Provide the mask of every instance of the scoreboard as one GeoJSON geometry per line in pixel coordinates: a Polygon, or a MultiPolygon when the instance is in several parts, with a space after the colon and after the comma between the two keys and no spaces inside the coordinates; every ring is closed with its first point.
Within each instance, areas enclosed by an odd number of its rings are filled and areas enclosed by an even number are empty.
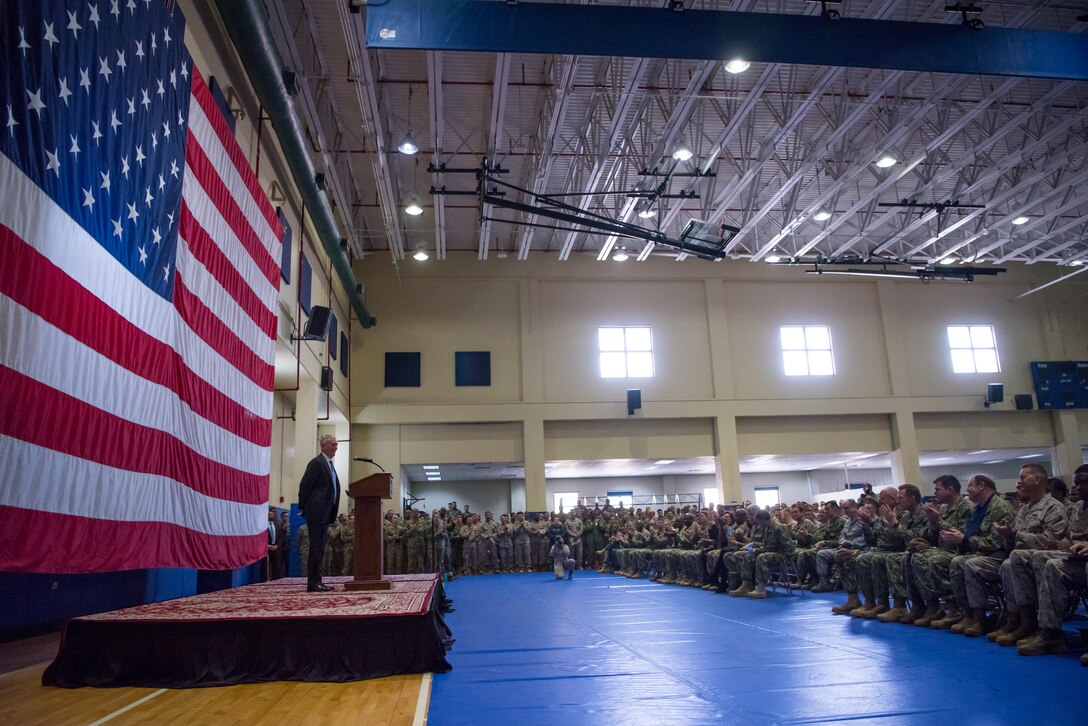
{"type": "Polygon", "coordinates": [[[1063,409],[1088,408],[1088,361],[1037,361],[1030,364],[1039,409],[1063,409]]]}

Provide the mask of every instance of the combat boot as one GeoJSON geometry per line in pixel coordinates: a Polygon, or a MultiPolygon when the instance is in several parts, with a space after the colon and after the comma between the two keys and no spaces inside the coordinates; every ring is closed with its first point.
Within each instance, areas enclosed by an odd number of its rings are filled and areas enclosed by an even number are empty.
{"type": "Polygon", "coordinates": [[[875,607],[867,611],[862,617],[866,619],[876,619],[881,615],[889,611],[889,607],[886,596],[877,597],[875,607]]]}
{"type": "Polygon", "coordinates": [[[767,597],[766,586],[757,582],[752,590],[747,595],[747,597],[755,599],[766,599],[767,597]]]}
{"type": "Polygon", "coordinates": [[[1016,612],[1007,612],[1005,623],[1001,627],[987,635],[987,639],[992,642],[996,642],[1000,638],[1005,636],[1013,632],[1019,628],[1020,624],[1020,615],[1017,610],[1016,612]]]}
{"type": "Polygon", "coordinates": [[[1020,608],[1019,623],[1018,628],[997,639],[997,643],[1002,646],[1019,645],[1021,641],[1029,640],[1037,634],[1038,628],[1034,608],[1029,606],[1020,608]]]}
{"type": "Polygon", "coordinates": [[[735,597],[743,597],[748,595],[752,590],[751,583],[747,580],[743,580],[740,586],[733,590],[729,591],[728,595],[735,597]]]}
{"type": "Polygon", "coordinates": [[[871,598],[867,596],[864,596],[864,603],[862,607],[855,609],[849,613],[852,617],[863,618],[870,611],[875,610],[878,604],[877,600],[875,598],[871,598]]]}
{"type": "Polygon", "coordinates": [[[885,612],[876,616],[876,619],[882,622],[898,622],[908,615],[905,598],[895,597],[893,607],[885,612]]]}
{"type": "Polygon", "coordinates": [[[951,628],[958,623],[964,618],[964,614],[953,604],[949,604],[945,606],[944,615],[936,619],[930,624],[930,628],[935,629],[947,629],[951,628]]]}
{"type": "Polygon", "coordinates": [[[969,625],[962,630],[963,634],[968,637],[978,637],[984,635],[987,631],[986,613],[984,608],[972,608],[971,620],[969,625]]]}
{"type": "Polygon", "coordinates": [[[1064,654],[1068,649],[1064,636],[1060,629],[1041,629],[1037,635],[1026,643],[1018,644],[1017,651],[1019,655],[1027,656],[1064,654]]]}
{"type": "Polygon", "coordinates": [[[963,634],[965,630],[975,624],[975,617],[971,612],[965,611],[961,619],[950,627],[951,632],[959,634],[963,634]]]}
{"type": "Polygon", "coordinates": [[[831,608],[834,614],[848,614],[863,606],[857,592],[848,593],[848,600],[842,605],[831,608]]]}
{"type": "Polygon", "coordinates": [[[911,606],[907,613],[899,622],[910,625],[915,623],[929,612],[924,602],[920,599],[916,599],[912,601],[911,606]]]}
{"type": "Polygon", "coordinates": [[[924,608],[924,612],[912,623],[919,627],[929,627],[932,623],[942,616],[942,612],[939,600],[933,600],[927,605],[922,601],[919,602],[924,608]]]}
{"type": "Polygon", "coordinates": [[[816,585],[812,587],[811,591],[817,593],[834,591],[830,581],[827,577],[821,577],[816,585]]]}

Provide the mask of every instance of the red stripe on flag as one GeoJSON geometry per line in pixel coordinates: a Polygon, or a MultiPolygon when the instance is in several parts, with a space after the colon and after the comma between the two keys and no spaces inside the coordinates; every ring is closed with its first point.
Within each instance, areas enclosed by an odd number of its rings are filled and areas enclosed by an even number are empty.
{"type": "MultiPolygon", "coordinates": [[[[262,446],[270,446],[272,421],[258,417],[191,371],[177,352],[168,345],[148,335],[77,283],[50,261],[28,245],[6,226],[0,225],[0,291],[41,318],[122,367],[177,394],[194,413],[246,440],[262,446]]],[[[267,366],[265,390],[271,388],[274,372],[273,366],[267,366]]]]}
{"type": "Polygon", "coordinates": [[[195,259],[199,261],[239,306],[242,311],[271,339],[276,338],[277,320],[275,313],[264,305],[259,297],[212,239],[208,233],[192,215],[187,204],[183,201],[181,206],[179,230],[181,236],[186,242],[195,259]]]}
{"type": "Polygon", "coordinates": [[[199,104],[231,161],[278,240],[283,238],[283,227],[243,153],[234,135],[222,114],[201,74],[193,67],[192,78],[192,98],[199,104]]]}
{"type": "Polygon", "coordinates": [[[46,572],[58,574],[74,574],[160,567],[177,567],[216,570],[232,569],[253,563],[267,555],[267,532],[252,535],[222,536],[203,534],[172,523],[112,521],[0,505],[0,552],[4,553],[0,569],[16,572],[46,572]]]}
{"type": "Polygon", "coordinates": [[[242,246],[269,282],[278,287],[280,272],[280,261],[275,259],[265,247],[263,242],[252,227],[234,198],[232,192],[218,175],[211,163],[191,133],[187,137],[186,152],[186,167],[203,189],[221,215],[234,232],[242,246]]]}
{"type": "Polygon", "coordinates": [[[274,382],[274,366],[264,361],[253,351],[194,294],[185,285],[180,275],[176,275],[174,282],[173,304],[183,320],[194,333],[241,373],[265,390],[270,390],[274,382]]]}
{"type": "Polygon", "coordinates": [[[0,366],[0,411],[19,412],[19,416],[0,416],[0,434],[68,455],[118,469],[167,477],[205,495],[234,502],[259,504],[267,501],[269,476],[247,473],[204,457],[171,434],[132,422],[79,400],[4,366],[0,366]]]}

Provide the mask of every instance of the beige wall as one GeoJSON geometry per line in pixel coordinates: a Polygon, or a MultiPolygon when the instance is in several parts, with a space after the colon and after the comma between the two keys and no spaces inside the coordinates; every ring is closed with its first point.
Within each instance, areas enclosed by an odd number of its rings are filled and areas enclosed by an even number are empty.
{"type": "MultiPolygon", "coordinates": [[[[623,266],[577,258],[561,263],[552,259],[481,261],[453,252],[447,260],[405,265],[397,278],[383,265],[358,267],[381,325],[356,338],[352,416],[355,432],[401,425],[396,454],[406,461],[516,461],[525,449],[522,422],[542,421],[545,459],[662,458],[719,455],[722,468],[736,472],[739,456],[754,454],[809,454],[892,450],[894,420],[915,436],[919,451],[1056,445],[1055,424],[1050,413],[1014,411],[1012,396],[1033,391],[1027,363],[1036,359],[1088,358],[1088,337],[1077,310],[1088,285],[1075,280],[1019,301],[1015,296],[1048,278],[1044,269],[1017,267],[1003,278],[970,285],[814,278],[801,271],[746,263],[655,260],[623,266]],[[651,325],[656,371],[655,379],[601,380],[597,368],[596,329],[600,325],[651,325]],[[789,324],[829,325],[831,329],[837,375],[824,378],[787,378],[782,372],[778,327],[789,324]],[[995,327],[1002,370],[1001,374],[952,375],[945,325],[986,323],[995,327]],[[454,350],[492,350],[492,387],[457,389],[453,384],[454,350]],[[422,353],[423,375],[420,389],[384,389],[384,352],[414,350],[422,353]],[[1006,401],[987,410],[982,404],[987,382],[1005,383],[1006,401]],[[626,388],[641,388],[644,409],[629,417],[623,400],[626,388]],[[736,427],[735,439],[720,441],[715,432],[736,427]]],[[[1072,417],[1079,440],[1088,442],[1088,414],[1072,417]]],[[[528,487],[528,508],[554,488],[550,480],[545,489],[528,487]]]]}

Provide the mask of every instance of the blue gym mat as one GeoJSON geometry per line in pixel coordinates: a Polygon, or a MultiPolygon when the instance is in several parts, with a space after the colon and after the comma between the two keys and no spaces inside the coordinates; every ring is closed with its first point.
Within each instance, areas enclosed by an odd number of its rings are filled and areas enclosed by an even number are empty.
{"type": "Polygon", "coordinates": [[[829,608],[845,600],[843,593],[776,595],[760,601],[612,575],[578,571],[573,581],[556,581],[551,573],[461,577],[445,586],[457,611],[446,616],[457,643],[448,657],[454,670],[434,677],[428,719],[432,726],[531,724],[657,725],[662,724],[953,724],[959,726],[1088,724],[1088,710],[1079,699],[1088,683],[1088,669],[1078,665],[1079,649],[1063,656],[1021,657],[1011,648],[946,632],[832,615],[829,608]]]}

